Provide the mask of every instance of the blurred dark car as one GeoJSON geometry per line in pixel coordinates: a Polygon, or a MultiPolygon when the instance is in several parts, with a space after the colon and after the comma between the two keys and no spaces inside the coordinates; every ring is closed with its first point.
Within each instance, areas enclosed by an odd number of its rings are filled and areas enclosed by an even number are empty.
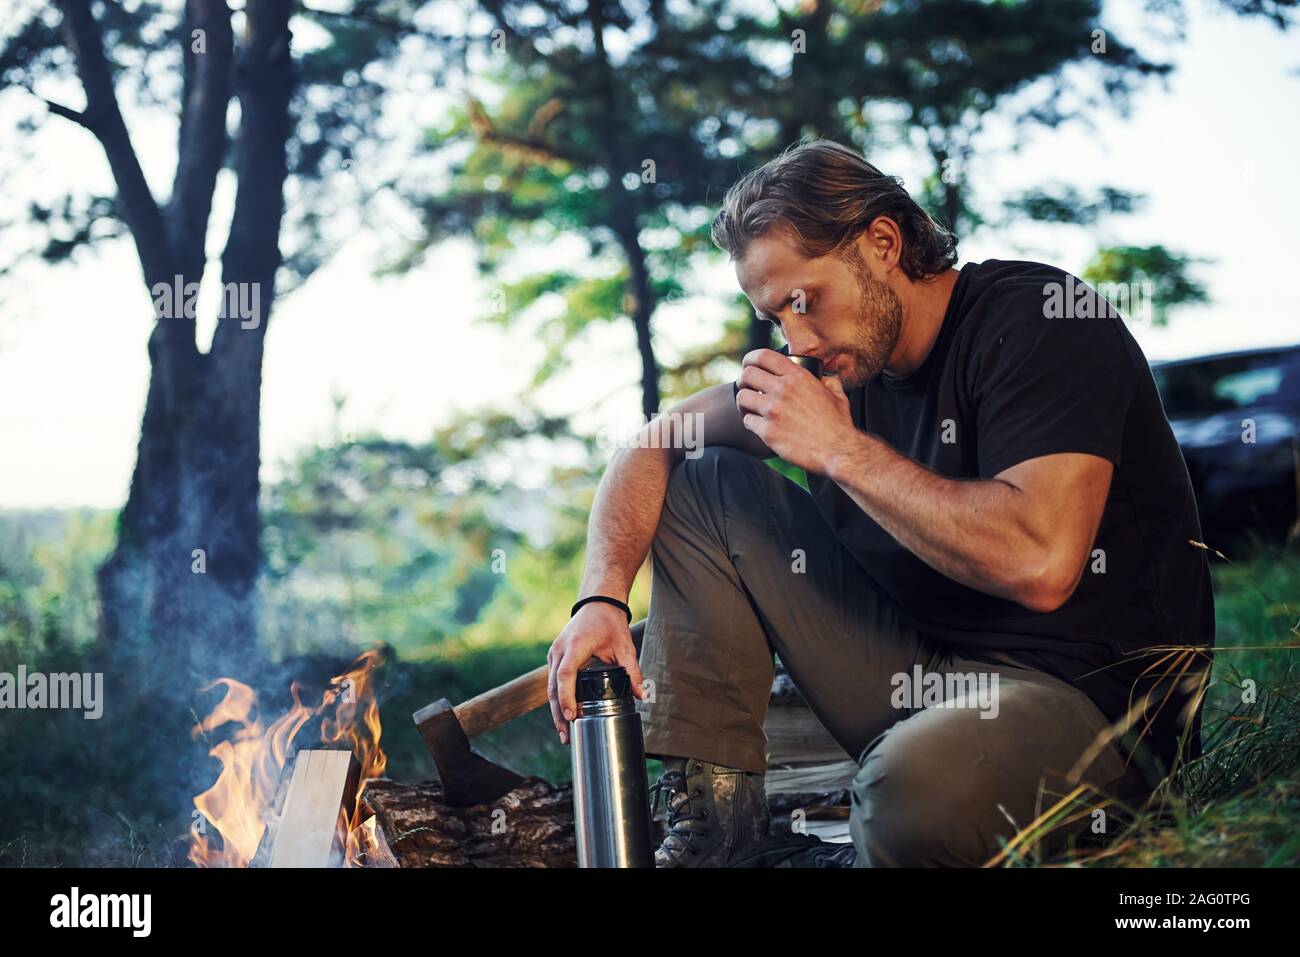
{"type": "Polygon", "coordinates": [[[1183,452],[1197,498],[1205,543],[1229,555],[1256,541],[1280,545],[1294,534],[1300,497],[1300,345],[1219,354],[1190,359],[1151,363],[1167,416],[1183,452]]]}

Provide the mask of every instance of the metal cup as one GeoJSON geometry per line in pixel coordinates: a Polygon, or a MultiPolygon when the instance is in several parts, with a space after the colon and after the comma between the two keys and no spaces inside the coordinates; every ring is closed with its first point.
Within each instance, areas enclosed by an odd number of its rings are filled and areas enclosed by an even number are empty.
{"type": "Polygon", "coordinates": [[[786,356],[792,362],[805,368],[815,376],[820,377],[821,367],[822,363],[820,359],[809,356],[786,356]]]}
{"type": "MultiPolygon", "coordinates": [[[[815,376],[820,377],[821,365],[821,360],[810,356],[785,356],[792,362],[805,368],[815,376]]],[[[740,388],[738,379],[733,385],[733,398],[737,396],[740,388]]]]}

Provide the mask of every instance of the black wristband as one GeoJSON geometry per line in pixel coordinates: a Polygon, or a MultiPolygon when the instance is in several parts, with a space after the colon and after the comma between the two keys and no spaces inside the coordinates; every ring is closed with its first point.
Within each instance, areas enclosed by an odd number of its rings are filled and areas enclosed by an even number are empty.
{"type": "Polygon", "coordinates": [[[632,613],[629,606],[623,602],[611,597],[600,595],[594,595],[581,599],[572,606],[571,613],[571,617],[584,605],[591,602],[603,602],[616,606],[624,611],[630,624],[632,620],[632,613]]]}

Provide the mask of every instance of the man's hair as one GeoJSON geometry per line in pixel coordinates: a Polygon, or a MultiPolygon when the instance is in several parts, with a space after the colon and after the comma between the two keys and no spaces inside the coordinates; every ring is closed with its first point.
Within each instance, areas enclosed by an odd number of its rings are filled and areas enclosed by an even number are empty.
{"type": "Polygon", "coordinates": [[[877,216],[886,216],[897,223],[904,239],[899,263],[909,279],[918,280],[935,275],[956,263],[956,236],[926,213],[903,188],[901,179],[881,172],[852,149],[827,139],[799,142],[765,164],[746,173],[730,187],[711,226],[712,240],[734,260],[743,256],[750,243],[774,227],[786,231],[804,255],[813,258],[844,250],[877,216]]]}

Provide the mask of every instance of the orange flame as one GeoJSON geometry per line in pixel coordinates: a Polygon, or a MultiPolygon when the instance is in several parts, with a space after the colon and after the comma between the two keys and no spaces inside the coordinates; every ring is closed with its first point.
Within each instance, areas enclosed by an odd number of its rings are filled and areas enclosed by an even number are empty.
{"type": "Polygon", "coordinates": [[[195,797],[195,823],[191,830],[189,860],[199,867],[246,867],[253,860],[268,824],[273,821],[275,801],[285,763],[295,750],[295,738],[306,723],[320,716],[322,744],[350,747],[361,768],[357,802],[348,819],[339,823],[347,829],[343,842],[346,865],[357,866],[374,842],[374,819],[360,798],[366,781],[384,774],[387,760],[380,744],[381,724],[371,678],[382,657],[374,649],[360,655],[348,672],[332,678],[317,707],[302,704],[298,682],[291,684],[292,708],[266,728],[258,712],[256,695],[249,686],[230,678],[221,678],[200,689],[205,691],[223,685],[226,694],[212,712],[191,730],[195,739],[229,723],[237,726],[232,736],[215,744],[209,752],[223,767],[213,787],[195,797]],[[208,827],[214,827],[222,840],[214,842],[208,827]]]}

